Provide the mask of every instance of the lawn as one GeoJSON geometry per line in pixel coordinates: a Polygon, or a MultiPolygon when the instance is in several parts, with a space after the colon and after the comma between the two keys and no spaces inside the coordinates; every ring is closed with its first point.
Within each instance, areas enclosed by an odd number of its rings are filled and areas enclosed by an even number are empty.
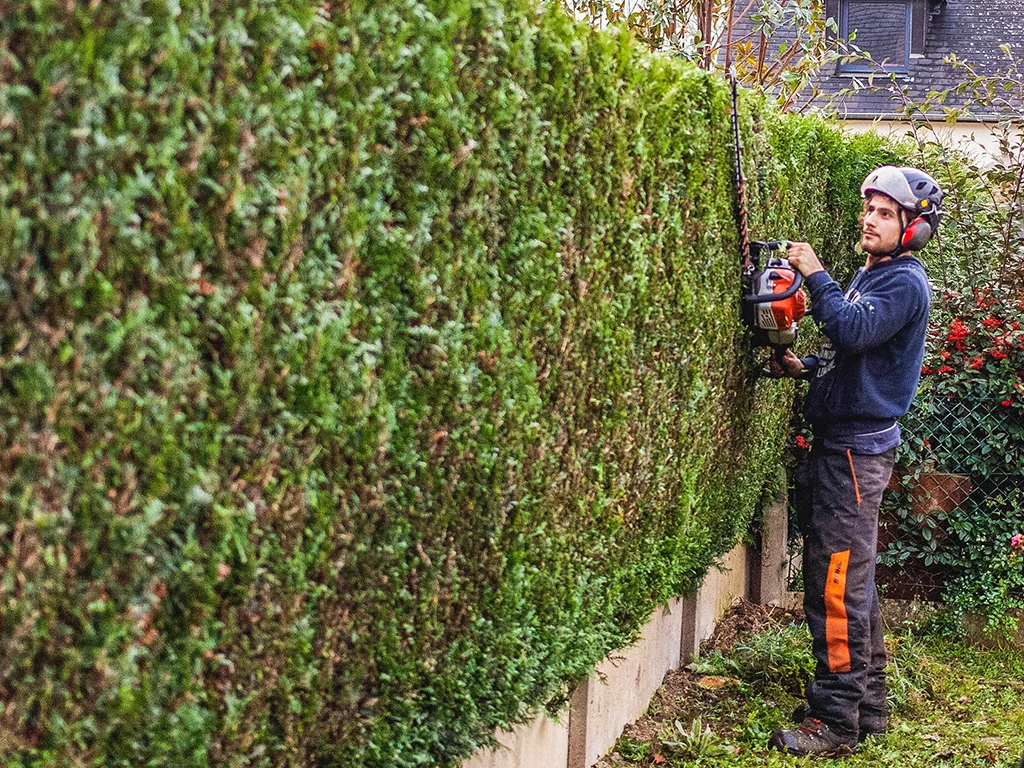
{"type": "Polygon", "coordinates": [[[936,634],[907,630],[887,635],[891,715],[889,731],[884,737],[867,741],[852,758],[812,760],[783,755],[765,748],[770,732],[789,723],[790,712],[801,702],[803,686],[813,672],[809,633],[799,614],[744,604],[734,608],[702,649],[701,659],[688,668],[669,673],[643,718],[628,726],[614,749],[597,766],[712,766],[730,768],[761,766],[896,766],[900,768],[949,768],[965,766],[998,766],[1018,768],[1024,746],[1024,652],[980,649],[936,634]]]}

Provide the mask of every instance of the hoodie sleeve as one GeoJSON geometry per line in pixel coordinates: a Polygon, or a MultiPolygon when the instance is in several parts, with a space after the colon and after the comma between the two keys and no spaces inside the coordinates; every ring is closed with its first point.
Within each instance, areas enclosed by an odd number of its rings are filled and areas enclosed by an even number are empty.
{"type": "Polygon", "coordinates": [[[899,268],[893,270],[883,279],[864,284],[864,292],[854,301],[848,301],[837,283],[824,271],[813,274],[804,281],[810,289],[812,316],[835,347],[844,352],[859,353],[885,343],[928,307],[927,283],[909,270],[899,268]]]}
{"type": "Polygon", "coordinates": [[[812,380],[814,377],[820,364],[820,359],[818,355],[810,355],[800,359],[804,367],[800,374],[797,378],[804,380],[812,380]]]}

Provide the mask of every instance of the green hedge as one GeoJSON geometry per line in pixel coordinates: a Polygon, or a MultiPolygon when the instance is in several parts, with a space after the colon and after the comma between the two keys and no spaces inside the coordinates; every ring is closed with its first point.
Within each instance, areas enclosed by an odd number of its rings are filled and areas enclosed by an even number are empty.
{"type": "MultiPolygon", "coordinates": [[[[758,364],[737,320],[738,281],[727,88],[720,79],[642,52],[626,37],[592,32],[521,0],[66,2],[15,3],[0,20],[0,640],[0,747],[9,766],[449,766],[537,704],[555,704],[611,650],[628,643],[655,605],[696,586],[709,565],[743,533],[776,465],[792,390],[755,379],[758,364]]],[[[743,99],[755,235],[810,238],[834,263],[850,263],[859,180],[887,151],[868,139],[849,140],[815,119],[779,116],[743,99]]]]}

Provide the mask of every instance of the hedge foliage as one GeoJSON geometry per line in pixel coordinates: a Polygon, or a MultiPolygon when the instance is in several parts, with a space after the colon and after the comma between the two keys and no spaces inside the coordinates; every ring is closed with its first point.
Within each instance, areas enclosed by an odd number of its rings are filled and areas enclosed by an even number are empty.
{"type": "MultiPolygon", "coordinates": [[[[625,36],[594,32],[522,0],[266,0],[74,2],[9,2],[0,21],[0,682],[0,746],[7,766],[401,766],[453,764],[532,706],[556,702],[610,650],[628,643],[655,605],[694,586],[745,529],[776,464],[792,394],[787,385],[755,381],[758,364],[737,320],[738,283],[727,87],[719,79],[642,51],[625,36]]],[[[850,259],[860,177],[888,156],[877,142],[847,138],[812,118],[782,117],[744,98],[754,235],[808,238],[836,263],[850,259]]]]}

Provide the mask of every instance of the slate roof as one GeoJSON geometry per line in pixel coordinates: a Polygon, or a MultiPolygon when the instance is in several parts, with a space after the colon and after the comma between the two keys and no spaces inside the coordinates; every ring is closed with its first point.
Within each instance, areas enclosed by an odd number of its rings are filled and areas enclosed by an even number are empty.
{"type": "MultiPolygon", "coordinates": [[[[915,102],[923,101],[929,92],[954,87],[963,77],[962,72],[956,72],[943,58],[952,53],[971,62],[979,73],[990,74],[1005,69],[1006,61],[1000,45],[1009,44],[1015,56],[1024,56],[1024,0],[928,0],[927,5],[931,12],[926,28],[922,55],[911,57],[908,63],[908,73],[898,76],[900,84],[908,86],[910,99],[915,102]]],[[[851,119],[893,118],[902,102],[889,91],[887,77],[875,78],[875,92],[863,90],[840,97],[837,104],[841,116],[851,119]]],[[[848,74],[838,74],[835,67],[820,75],[817,83],[823,92],[833,94],[851,86],[852,77],[848,74]]],[[[737,22],[733,37],[741,40],[744,36],[758,38],[749,17],[737,22]]],[[[771,39],[770,46],[777,51],[779,42],[793,36],[780,29],[771,39]]],[[[963,101],[951,96],[945,106],[953,106],[963,101]]],[[[857,75],[859,81],[866,86],[867,75],[857,75]]],[[[976,114],[974,118],[983,119],[992,115],[976,114]]],[[[747,3],[736,3],[738,11],[747,3]]]]}

